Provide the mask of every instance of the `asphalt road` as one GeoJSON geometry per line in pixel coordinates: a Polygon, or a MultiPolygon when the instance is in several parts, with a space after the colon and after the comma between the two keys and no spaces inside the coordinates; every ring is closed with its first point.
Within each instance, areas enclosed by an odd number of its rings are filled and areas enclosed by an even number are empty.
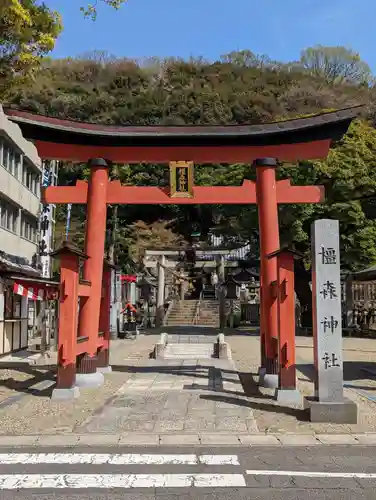
{"type": "Polygon", "coordinates": [[[86,448],[0,449],[0,500],[32,499],[37,500],[178,500],[332,500],[374,500],[376,496],[376,448],[357,446],[317,446],[308,448],[292,447],[236,447],[222,447],[204,448],[200,447],[108,448],[86,448]]]}

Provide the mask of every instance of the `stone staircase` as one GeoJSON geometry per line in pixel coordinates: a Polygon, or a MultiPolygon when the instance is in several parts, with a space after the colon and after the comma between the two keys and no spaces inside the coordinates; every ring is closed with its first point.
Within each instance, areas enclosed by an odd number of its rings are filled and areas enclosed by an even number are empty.
{"type": "Polygon", "coordinates": [[[198,318],[197,325],[218,328],[219,328],[220,324],[219,313],[219,301],[215,300],[201,300],[198,318]]]}
{"type": "Polygon", "coordinates": [[[163,356],[163,359],[211,359],[214,355],[213,344],[205,343],[172,343],[166,345],[163,356]]]}
{"type": "Polygon", "coordinates": [[[202,295],[202,299],[205,300],[215,300],[216,296],[215,295],[215,288],[213,285],[209,284],[203,286],[202,295]]]}
{"type": "Polygon", "coordinates": [[[198,304],[198,300],[178,300],[174,305],[168,315],[165,322],[165,326],[173,326],[192,325],[194,321],[197,308],[198,304]]]}
{"type": "Polygon", "coordinates": [[[226,341],[223,333],[216,336],[207,336],[201,337],[194,335],[170,335],[166,333],[162,333],[159,340],[156,344],[150,357],[155,359],[164,360],[203,360],[212,358],[226,360],[232,359],[231,351],[230,347],[226,341]]]}

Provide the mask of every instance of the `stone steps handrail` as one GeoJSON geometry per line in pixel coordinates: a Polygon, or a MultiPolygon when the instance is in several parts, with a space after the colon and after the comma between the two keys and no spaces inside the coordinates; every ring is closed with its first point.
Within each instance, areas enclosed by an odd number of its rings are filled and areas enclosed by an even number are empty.
{"type": "Polygon", "coordinates": [[[195,314],[193,320],[193,324],[196,325],[198,324],[200,313],[201,303],[203,294],[203,290],[201,290],[198,302],[197,303],[195,314]]]}
{"type": "Polygon", "coordinates": [[[167,324],[168,319],[170,314],[174,307],[176,303],[176,301],[177,300],[173,299],[168,306],[168,307],[163,319],[163,326],[166,326],[167,324]]]}

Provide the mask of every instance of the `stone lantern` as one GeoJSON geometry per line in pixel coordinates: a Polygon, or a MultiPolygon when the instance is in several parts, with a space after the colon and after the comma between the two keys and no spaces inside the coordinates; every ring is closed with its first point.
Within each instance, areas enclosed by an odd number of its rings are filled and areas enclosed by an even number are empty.
{"type": "Polygon", "coordinates": [[[137,284],[140,290],[140,299],[142,299],[149,303],[152,298],[153,294],[152,288],[153,290],[153,285],[147,278],[143,277],[142,278],[137,284]]]}
{"type": "Polygon", "coordinates": [[[234,278],[233,275],[229,275],[229,276],[225,283],[227,292],[226,294],[226,298],[232,300],[237,300],[238,296],[237,292],[239,284],[238,283],[234,278]]]}

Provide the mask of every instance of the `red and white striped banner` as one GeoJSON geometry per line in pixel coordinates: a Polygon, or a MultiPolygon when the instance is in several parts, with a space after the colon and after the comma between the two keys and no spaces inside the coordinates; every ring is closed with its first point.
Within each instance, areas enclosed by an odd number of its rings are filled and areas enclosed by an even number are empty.
{"type": "Polygon", "coordinates": [[[120,279],[124,282],[124,281],[127,282],[132,283],[136,283],[137,279],[136,275],[126,275],[122,274],[120,279]]]}
{"type": "Polygon", "coordinates": [[[53,300],[57,298],[58,294],[58,290],[54,288],[50,288],[34,286],[26,286],[15,282],[13,286],[13,292],[18,295],[24,296],[31,300],[53,300]]]}

